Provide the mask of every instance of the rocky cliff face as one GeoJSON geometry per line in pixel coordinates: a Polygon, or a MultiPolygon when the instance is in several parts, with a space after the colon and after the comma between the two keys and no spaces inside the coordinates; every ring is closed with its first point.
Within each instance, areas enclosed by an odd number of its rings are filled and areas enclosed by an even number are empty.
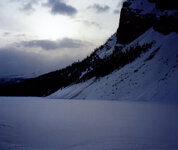
{"type": "Polygon", "coordinates": [[[165,10],[174,10],[178,9],[177,1],[175,0],[149,0],[147,1],[152,2],[156,4],[156,9],[165,10]]]}
{"type": "Polygon", "coordinates": [[[153,0],[127,0],[127,1],[123,3],[123,7],[121,11],[121,14],[119,27],[117,31],[117,42],[123,44],[128,44],[139,36],[141,35],[147,30],[152,27],[157,31],[161,33],[166,35],[170,33],[171,32],[178,32],[178,18],[177,5],[175,5],[175,1],[169,2],[162,0],[163,1],[153,0]]]}

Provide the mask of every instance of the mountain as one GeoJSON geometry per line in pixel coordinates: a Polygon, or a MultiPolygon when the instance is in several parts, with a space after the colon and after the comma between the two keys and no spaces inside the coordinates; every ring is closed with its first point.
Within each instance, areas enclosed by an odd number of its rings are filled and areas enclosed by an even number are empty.
{"type": "Polygon", "coordinates": [[[15,77],[2,77],[4,78],[0,78],[0,87],[5,87],[3,86],[11,85],[21,82],[25,80],[25,78],[15,77]]]}
{"type": "Polygon", "coordinates": [[[167,0],[127,0],[127,1],[123,3],[123,7],[121,11],[121,14],[119,27],[117,31],[117,42],[124,44],[127,44],[131,42],[137,38],[146,31],[151,28],[152,28],[156,31],[161,33],[165,35],[169,34],[171,32],[178,32],[178,18],[177,20],[178,14],[178,7],[175,0],[171,0],[169,3],[167,0]]]}
{"type": "MultiPolygon", "coordinates": [[[[148,101],[155,101],[159,100],[166,101],[173,101],[177,100],[178,94],[177,89],[178,91],[178,48],[178,43],[177,45],[178,37],[178,33],[172,33],[166,36],[159,33],[155,31],[151,28],[145,33],[122,49],[123,52],[126,52],[130,47],[134,49],[133,51],[133,55],[139,45],[145,45],[145,42],[153,43],[151,48],[148,48],[147,52],[143,53],[137,58],[133,61],[107,75],[99,79],[93,78],[85,82],[75,84],[59,90],[53,94],[49,96],[50,98],[69,99],[94,99],[117,100],[132,100],[137,101],[141,100],[148,101]]],[[[131,56],[128,56],[128,59],[132,59],[132,53],[131,56]]]]}
{"type": "Polygon", "coordinates": [[[133,100],[160,100],[164,101],[169,100],[175,101],[178,96],[177,88],[178,90],[178,42],[178,9],[176,4],[175,6],[175,1],[143,0],[127,0],[123,5],[121,13],[119,26],[117,32],[108,39],[105,44],[94,50],[93,53],[82,61],[73,63],[73,64],[61,70],[59,70],[31,79],[26,80],[20,83],[0,88],[0,95],[17,96],[48,96],[52,98],[85,99],[133,100]]]}

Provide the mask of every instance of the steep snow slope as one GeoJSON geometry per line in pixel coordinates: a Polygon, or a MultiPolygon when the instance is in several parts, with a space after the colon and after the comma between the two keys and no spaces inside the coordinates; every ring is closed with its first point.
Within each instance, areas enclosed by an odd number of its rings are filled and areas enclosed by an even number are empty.
{"type": "Polygon", "coordinates": [[[178,150],[178,122],[177,118],[178,114],[178,105],[176,104],[153,103],[147,102],[128,102],[106,101],[82,101],[76,100],[74,101],[58,100],[30,97],[26,98],[8,97],[0,97],[0,150],[178,150]]]}
{"type": "Polygon", "coordinates": [[[95,53],[97,54],[99,58],[103,59],[109,56],[113,53],[116,43],[117,39],[116,34],[115,34],[109,38],[107,42],[103,45],[104,46],[95,53]]]}
{"type": "Polygon", "coordinates": [[[49,96],[50,98],[65,99],[102,99],[119,100],[123,100],[140,101],[138,100],[147,101],[176,101],[178,97],[178,41],[178,33],[171,33],[168,35],[163,35],[157,32],[150,28],[148,31],[122,49],[122,51],[126,50],[128,47],[133,46],[137,44],[142,45],[145,43],[154,42],[152,48],[138,58],[133,62],[123,67],[104,77],[97,79],[93,78],[85,82],[75,84],[59,90],[53,94],[49,96]]]}

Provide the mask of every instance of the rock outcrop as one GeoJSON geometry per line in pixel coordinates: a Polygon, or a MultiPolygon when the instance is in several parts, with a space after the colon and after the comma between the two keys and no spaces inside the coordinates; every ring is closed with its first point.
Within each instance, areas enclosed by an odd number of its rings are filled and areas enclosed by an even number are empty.
{"type": "Polygon", "coordinates": [[[123,44],[128,44],[139,36],[143,34],[145,31],[152,27],[157,31],[161,33],[166,35],[170,33],[171,32],[178,32],[178,11],[175,9],[178,9],[177,6],[173,0],[173,2],[161,1],[161,2],[157,0],[127,0],[127,1],[123,3],[123,6],[121,12],[120,22],[119,27],[117,31],[117,42],[123,44]]]}

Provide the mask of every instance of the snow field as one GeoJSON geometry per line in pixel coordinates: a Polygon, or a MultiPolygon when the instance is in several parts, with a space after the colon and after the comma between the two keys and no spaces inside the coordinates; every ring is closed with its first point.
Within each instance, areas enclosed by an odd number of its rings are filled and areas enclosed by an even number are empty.
{"type": "Polygon", "coordinates": [[[58,100],[30,97],[26,98],[10,97],[0,97],[0,149],[3,150],[170,150],[174,150],[178,149],[178,106],[177,104],[137,102],[100,101],[64,100],[58,100]]]}

